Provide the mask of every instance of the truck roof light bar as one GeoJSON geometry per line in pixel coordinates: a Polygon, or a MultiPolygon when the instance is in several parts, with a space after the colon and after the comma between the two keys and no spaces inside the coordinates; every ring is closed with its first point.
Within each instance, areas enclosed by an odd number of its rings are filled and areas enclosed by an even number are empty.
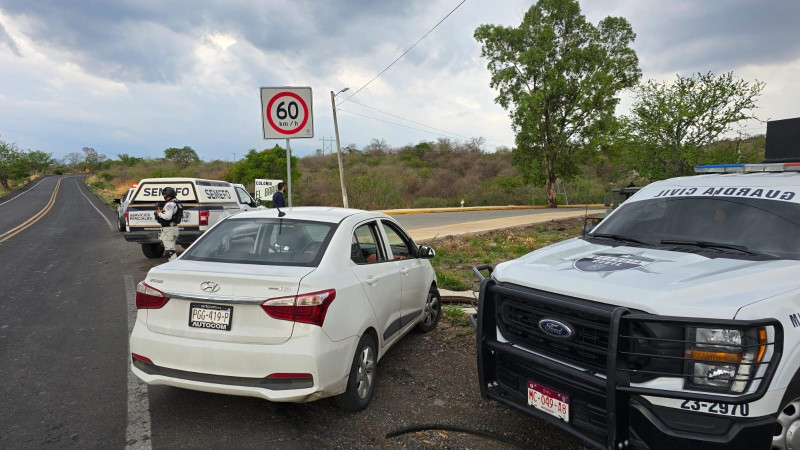
{"type": "Polygon", "coordinates": [[[712,165],[695,166],[694,169],[696,173],[724,173],[743,172],[745,165],[743,164],[716,164],[712,165]]]}
{"type": "Polygon", "coordinates": [[[800,162],[791,162],[787,163],[772,163],[750,164],[719,164],[695,166],[693,170],[697,173],[737,173],[782,172],[787,172],[791,171],[795,172],[800,171],[800,162]]]}

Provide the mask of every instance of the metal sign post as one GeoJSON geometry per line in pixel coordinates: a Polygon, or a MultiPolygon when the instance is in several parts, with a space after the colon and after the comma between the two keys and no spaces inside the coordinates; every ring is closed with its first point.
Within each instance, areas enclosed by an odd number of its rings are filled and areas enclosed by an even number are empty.
{"type": "Polygon", "coordinates": [[[292,203],[291,188],[292,185],[291,180],[291,156],[290,139],[286,139],[286,151],[287,173],[287,197],[288,201],[287,203],[288,207],[292,207],[292,203]]]}
{"type": "Polygon", "coordinates": [[[261,95],[261,110],[262,126],[264,139],[286,139],[287,183],[287,206],[292,207],[291,158],[290,138],[313,138],[313,99],[311,87],[262,87],[260,91],[261,95]]]}

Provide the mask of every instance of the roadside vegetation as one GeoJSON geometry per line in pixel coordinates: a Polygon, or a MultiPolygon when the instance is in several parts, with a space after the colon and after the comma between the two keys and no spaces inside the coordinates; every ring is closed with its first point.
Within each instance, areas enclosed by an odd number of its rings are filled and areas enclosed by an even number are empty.
{"type": "Polygon", "coordinates": [[[468,234],[432,240],[425,243],[435,248],[436,255],[431,262],[437,274],[438,283],[440,288],[456,291],[465,291],[474,289],[477,278],[471,269],[477,265],[488,264],[494,267],[499,263],[517,258],[535,250],[580,235],[583,224],[583,218],[573,218],[554,221],[518,228],[475,234],[468,234]]]}

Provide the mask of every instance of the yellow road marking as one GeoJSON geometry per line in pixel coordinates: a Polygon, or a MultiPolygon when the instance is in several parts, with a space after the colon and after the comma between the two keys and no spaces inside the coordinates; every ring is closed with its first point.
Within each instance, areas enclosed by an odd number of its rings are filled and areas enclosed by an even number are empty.
{"type": "Polygon", "coordinates": [[[0,244],[28,228],[47,214],[54,205],[58,190],[62,179],[59,179],[51,196],[50,200],[44,208],[20,225],[4,233],[0,234],[0,244]]]}

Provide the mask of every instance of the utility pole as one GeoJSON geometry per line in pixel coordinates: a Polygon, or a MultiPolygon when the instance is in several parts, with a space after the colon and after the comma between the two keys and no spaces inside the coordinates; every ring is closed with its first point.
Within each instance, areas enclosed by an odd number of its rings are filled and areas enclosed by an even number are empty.
{"type": "Polygon", "coordinates": [[[340,176],[340,180],[343,199],[343,205],[345,209],[349,207],[344,177],[339,135],[337,116],[335,104],[335,96],[342,92],[346,91],[350,88],[345,87],[344,89],[335,94],[331,90],[331,99],[335,131],[337,150],[338,161],[340,176]]]}

